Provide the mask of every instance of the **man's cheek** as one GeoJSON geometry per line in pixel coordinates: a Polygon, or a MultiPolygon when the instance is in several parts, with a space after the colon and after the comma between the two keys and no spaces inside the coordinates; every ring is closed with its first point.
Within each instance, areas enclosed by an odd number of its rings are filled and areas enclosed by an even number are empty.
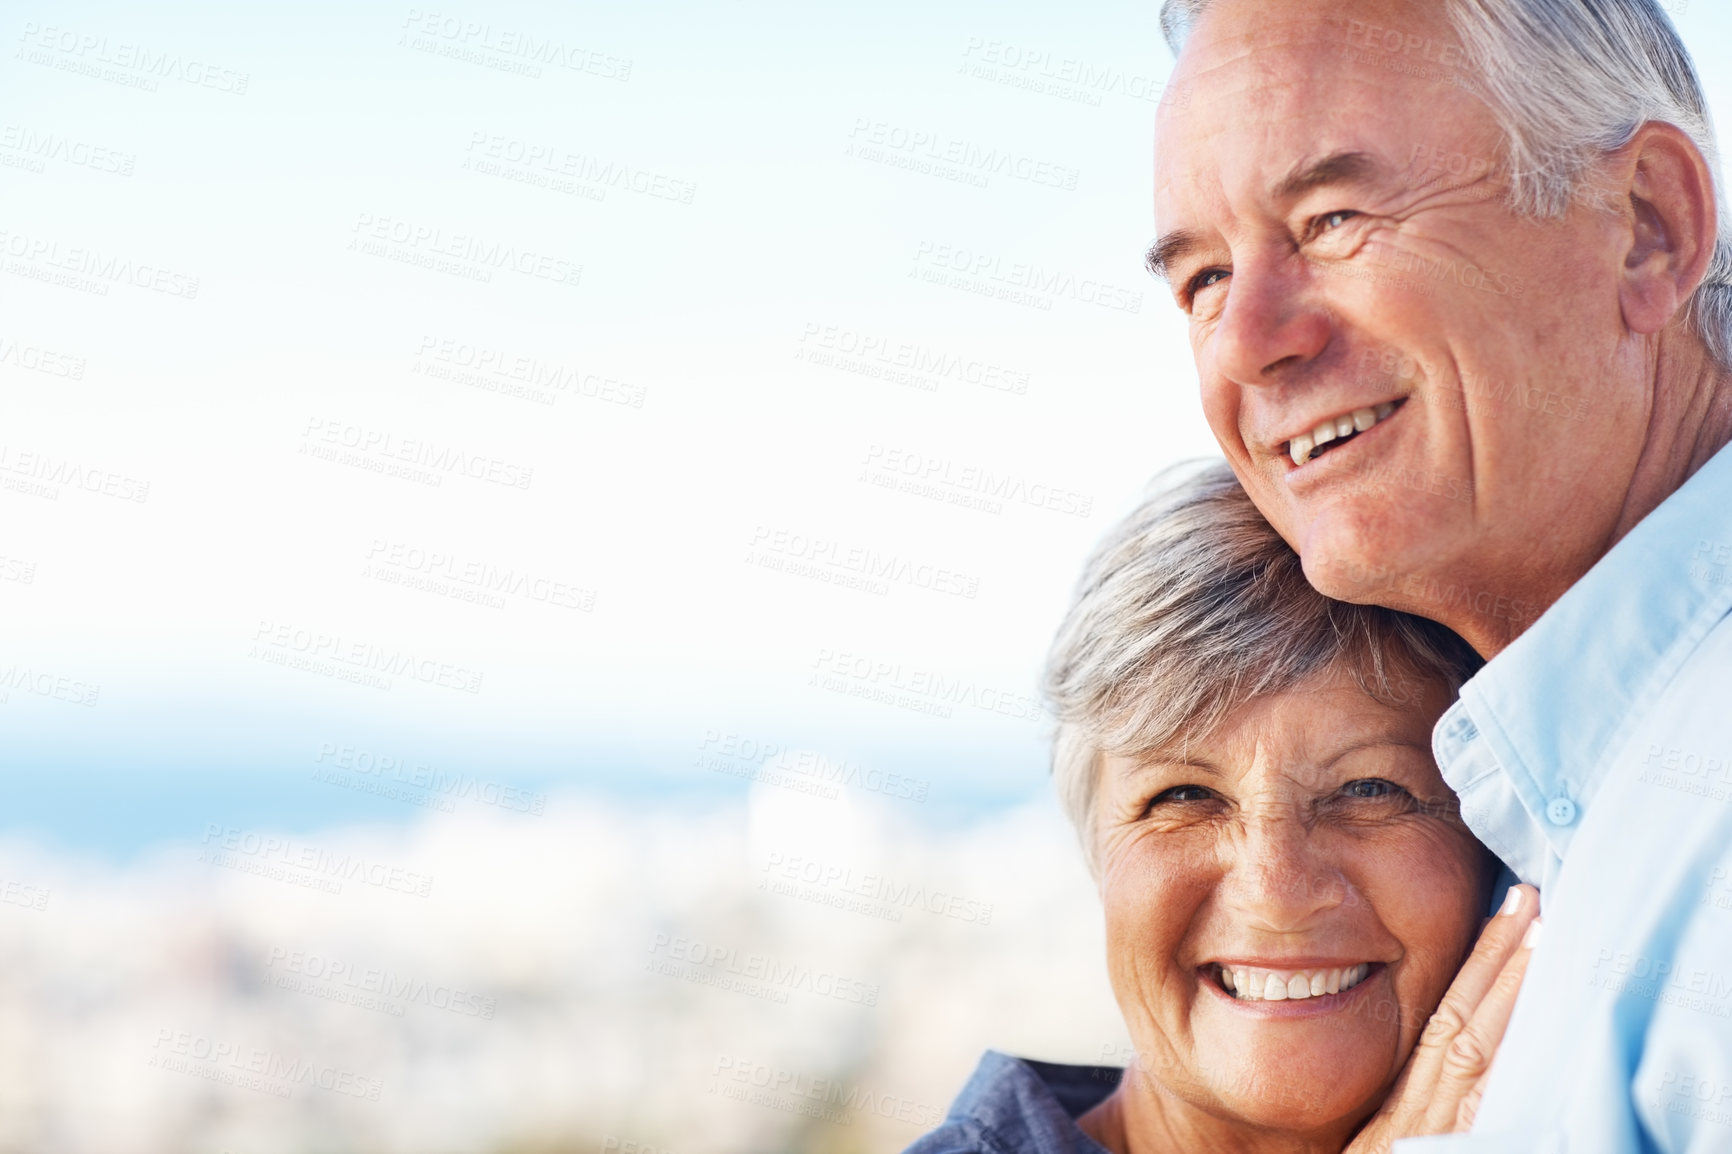
{"type": "Polygon", "coordinates": [[[1308,536],[1316,515],[1299,507],[1284,481],[1285,468],[1280,460],[1271,460],[1259,470],[1245,470],[1234,463],[1234,471],[1252,502],[1281,537],[1303,558],[1301,543],[1308,536]]]}
{"type": "Polygon", "coordinates": [[[1226,382],[1216,385],[1205,384],[1202,388],[1201,398],[1205,419],[1215,439],[1229,460],[1235,462],[1235,472],[1242,472],[1237,462],[1249,459],[1248,443],[1241,427],[1242,414],[1240,407],[1237,387],[1226,382]]]}

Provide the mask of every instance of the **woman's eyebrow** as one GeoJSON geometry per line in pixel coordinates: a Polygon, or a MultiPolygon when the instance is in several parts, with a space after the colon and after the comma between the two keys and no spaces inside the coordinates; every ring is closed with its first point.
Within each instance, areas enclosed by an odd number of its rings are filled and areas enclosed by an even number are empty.
{"type": "Polygon", "coordinates": [[[1334,754],[1318,764],[1319,770],[1326,770],[1334,767],[1342,758],[1359,751],[1383,747],[1390,748],[1401,748],[1417,750],[1429,757],[1432,753],[1429,744],[1380,737],[1371,738],[1348,745],[1338,750],[1334,754]]]}
{"type": "Polygon", "coordinates": [[[1168,757],[1157,754],[1150,754],[1126,759],[1126,765],[1120,772],[1121,777],[1131,777],[1160,770],[1194,770],[1216,777],[1224,776],[1224,771],[1210,762],[1168,757]]]}

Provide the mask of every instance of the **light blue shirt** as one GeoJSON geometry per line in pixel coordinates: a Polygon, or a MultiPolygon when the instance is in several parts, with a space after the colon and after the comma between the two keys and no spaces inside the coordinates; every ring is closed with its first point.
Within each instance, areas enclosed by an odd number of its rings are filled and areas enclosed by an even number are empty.
{"type": "Polygon", "coordinates": [[[1545,926],[1470,1135],[1398,1143],[1400,1154],[1732,1150],[1732,602],[1732,449],[1722,451],[1633,530],[1514,643],[1471,679],[1434,731],[1434,751],[1472,829],[1521,878],[1540,887],[1545,926]]]}

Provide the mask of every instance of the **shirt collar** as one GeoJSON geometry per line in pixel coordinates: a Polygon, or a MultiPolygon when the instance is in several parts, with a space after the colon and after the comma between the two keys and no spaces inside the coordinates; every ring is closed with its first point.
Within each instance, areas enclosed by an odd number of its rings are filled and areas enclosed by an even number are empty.
{"type": "Polygon", "coordinates": [[[1107,1154],[1076,1126],[1075,1119],[1107,1097],[1117,1085],[1124,1071],[1115,1067],[1073,1066],[1019,1059],[989,1049],[950,1109],[950,1120],[973,1122],[995,1135],[1002,1149],[1020,1154],[1107,1154]]]}
{"type": "MultiPolygon", "coordinates": [[[[1590,802],[1627,728],[1732,603],[1732,448],[1725,448],[1641,521],[1527,630],[1462,687],[1459,701],[1444,714],[1434,730],[1434,748],[1447,781],[1461,795],[1490,764],[1474,744],[1486,743],[1530,820],[1560,859],[1581,808],[1590,802]]],[[[1534,870],[1517,865],[1518,872],[1532,879],[1534,870]]]]}

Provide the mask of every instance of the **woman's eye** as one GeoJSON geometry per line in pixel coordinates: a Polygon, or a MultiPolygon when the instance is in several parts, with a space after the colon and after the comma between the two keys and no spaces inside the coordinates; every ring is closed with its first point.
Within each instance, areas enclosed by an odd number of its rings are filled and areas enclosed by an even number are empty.
{"type": "Polygon", "coordinates": [[[1207,788],[1193,785],[1181,785],[1164,790],[1153,797],[1149,804],[1149,808],[1168,802],[1192,802],[1209,800],[1213,795],[1207,788]]]}
{"type": "Polygon", "coordinates": [[[1342,793],[1348,797],[1366,799],[1386,797],[1399,792],[1401,787],[1382,779],[1359,779],[1348,783],[1342,787],[1342,793]]]}

